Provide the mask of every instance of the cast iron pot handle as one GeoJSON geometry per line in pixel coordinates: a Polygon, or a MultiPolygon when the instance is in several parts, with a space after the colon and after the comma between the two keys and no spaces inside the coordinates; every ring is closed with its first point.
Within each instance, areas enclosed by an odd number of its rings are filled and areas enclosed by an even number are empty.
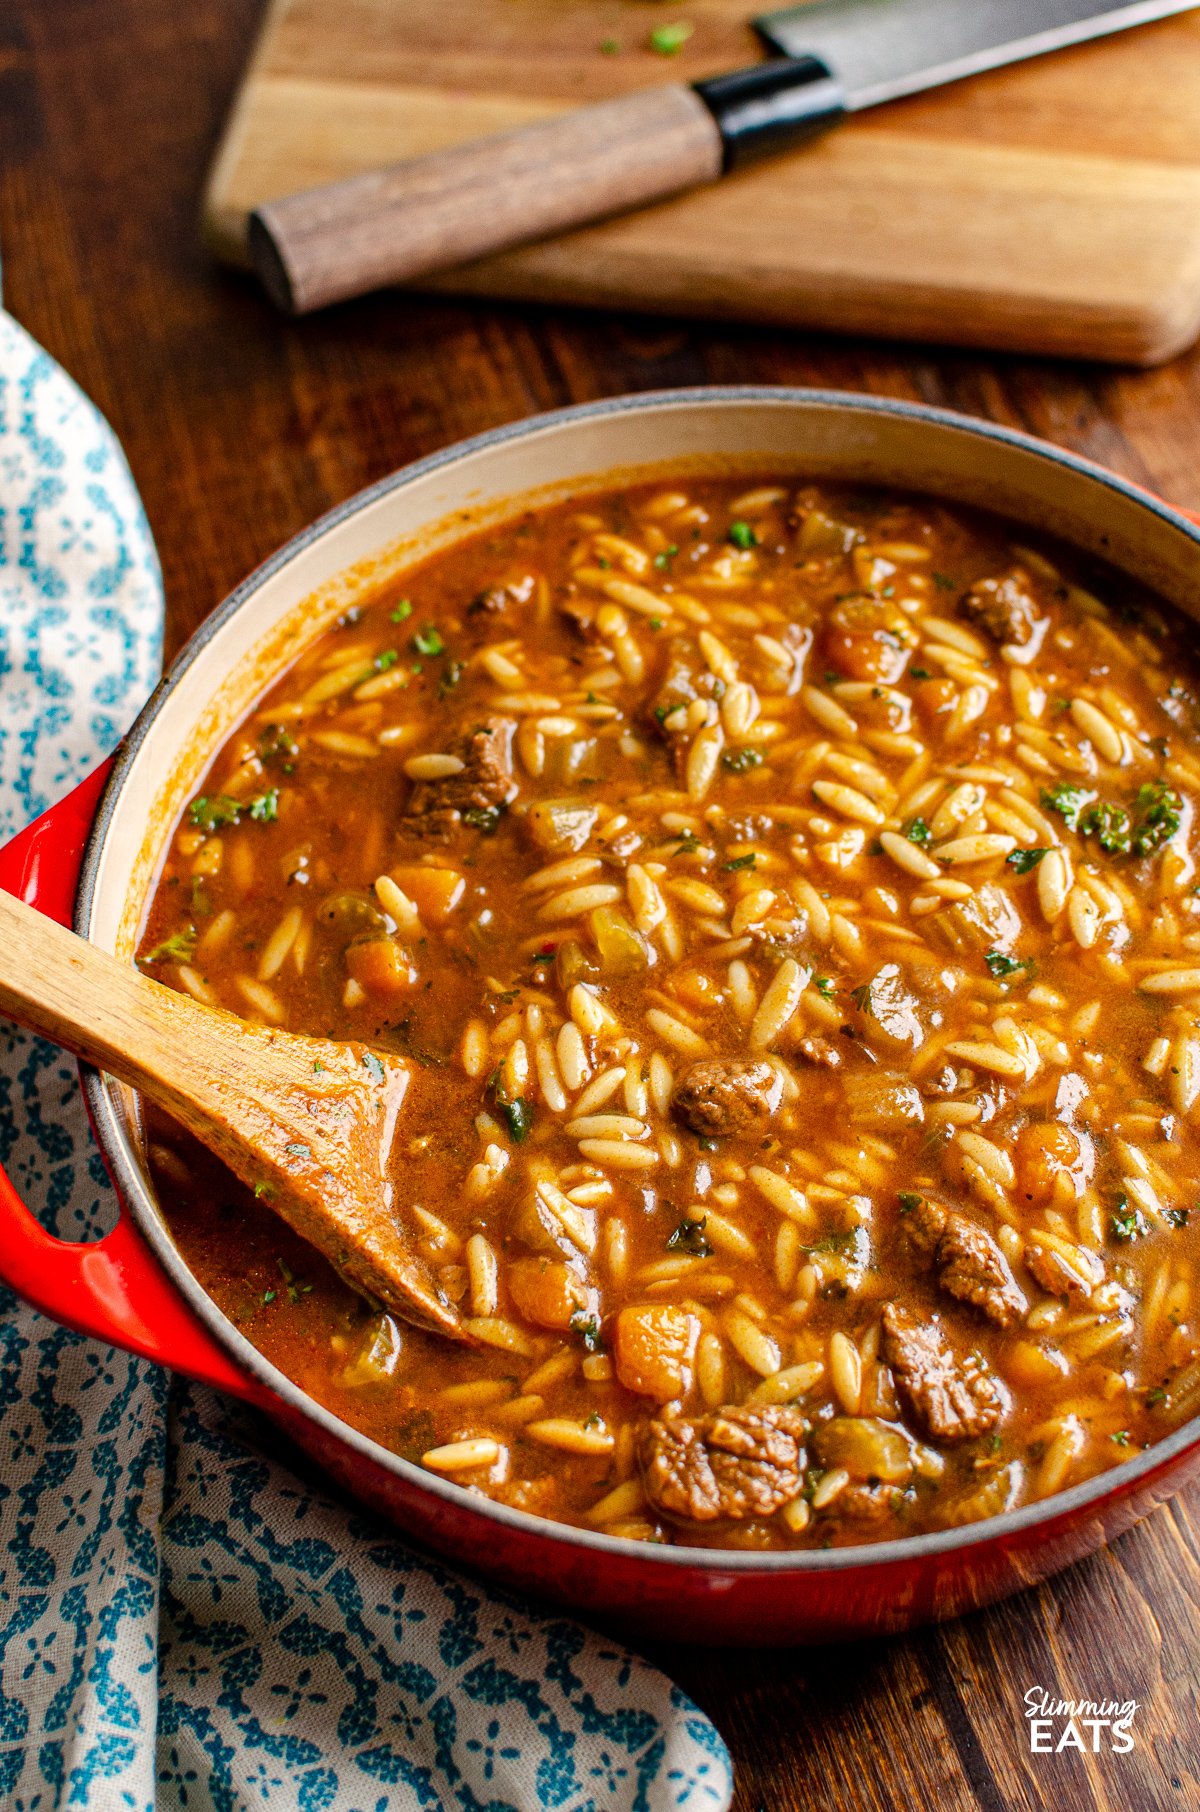
{"type": "MultiPolygon", "coordinates": [[[[84,1334],[152,1360],[245,1400],[266,1405],[269,1394],[245,1377],[180,1296],[137,1231],[122,1201],[116,1226],[99,1241],[79,1243],[61,1240],[45,1231],[23,1203],[6,1174],[0,1168],[0,1277],[23,1299],[53,1319],[84,1334]]],[[[61,923],[70,925],[82,855],[111,760],[0,850],[0,887],[61,923]]]]}

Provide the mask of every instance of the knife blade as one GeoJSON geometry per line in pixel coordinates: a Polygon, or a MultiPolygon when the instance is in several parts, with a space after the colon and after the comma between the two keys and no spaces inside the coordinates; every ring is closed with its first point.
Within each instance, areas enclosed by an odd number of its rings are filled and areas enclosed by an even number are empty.
{"type": "Polygon", "coordinates": [[[857,111],[1193,9],[1193,0],[1013,0],[816,0],[755,18],[754,27],[768,47],[787,57],[814,56],[841,81],[847,111],[857,111]]]}
{"type": "Polygon", "coordinates": [[[633,209],[711,182],[747,163],[805,143],[852,113],[970,75],[1193,9],[1200,0],[913,0],[813,0],[754,21],[767,46],[783,53],[745,69],[695,82],[641,89],[523,127],[266,203],[250,215],[247,245],[267,294],[286,312],[301,314],[367,291],[420,278],[633,209]]]}

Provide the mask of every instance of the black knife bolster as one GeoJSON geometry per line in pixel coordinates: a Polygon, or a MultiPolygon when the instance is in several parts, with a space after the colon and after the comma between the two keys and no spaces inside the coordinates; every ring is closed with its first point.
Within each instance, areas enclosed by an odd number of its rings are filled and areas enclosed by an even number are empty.
{"type": "Polygon", "coordinates": [[[736,169],[751,161],[776,154],[816,136],[837,122],[845,113],[845,95],[840,83],[826,64],[814,56],[775,58],[751,67],[695,83],[693,88],[713,116],[721,137],[725,171],[736,169]]]}

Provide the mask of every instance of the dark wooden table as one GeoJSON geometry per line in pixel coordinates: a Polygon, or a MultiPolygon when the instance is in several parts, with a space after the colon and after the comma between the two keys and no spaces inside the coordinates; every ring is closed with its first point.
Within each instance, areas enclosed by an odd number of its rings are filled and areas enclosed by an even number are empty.
{"type": "MultiPolygon", "coordinates": [[[[257,23],[260,0],[9,0],[0,10],[0,230],[5,302],[105,410],[126,447],[163,561],[172,651],[244,573],[311,518],[385,472],[462,436],[557,405],[621,392],[711,381],[832,385],[943,404],[1029,429],[1104,462],[1182,504],[1200,509],[1200,355],[1145,374],[662,321],[382,297],[297,325],[284,325],[245,283],[210,266],[195,230],[204,168],[257,23]]],[[[1132,1812],[1200,1806],[1196,1675],[1200,1666],[1200,1491],[1192,1491],[1092,1561],[992,1612],[901,1640],[838,1650],[725,1654],[663,1650],[656,1656],[714,1717],[736,1757],[739,1812],[882,1812],[1100,1808],[1132,1812]],[[1062,1699],[1137,1699],[1134,1750],[1126,1755],[1031,1754],[1023,1694],[1039,1685],[1062,1699]]]]}

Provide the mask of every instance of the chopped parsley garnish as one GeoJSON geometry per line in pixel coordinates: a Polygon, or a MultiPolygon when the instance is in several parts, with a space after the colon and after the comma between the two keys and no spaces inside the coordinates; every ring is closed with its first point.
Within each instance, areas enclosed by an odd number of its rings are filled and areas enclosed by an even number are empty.
{"type": "Polygon", "coordinates": [[[273,1197],[274,1191],[272,1186],[268,1183],[264,1181],[259,1181],[254,1186],[253,1193],[256,1199],[265,1199],[269,1200],[273,1197]]]}
{"type": "Polygon", "coordinates": [[[512,1101],[497,1101],[501,1116],[514,1143],[522,1143],[528,1137],[533,1125],[533,1104],[521,1096],[512,1101]]]}
{"type": "Polygon", "coordinates": [[[676,1227],[665,1242],[667,1251],[679,1251],[698,1257],[710,1256],[712,1249],[705,1236],[707,1216],[696,1218],[684,1218],[676,1227]]]}
{"type": "Polygon", "coordinates": [[[241,822],[244,808],[254,822],[274,822],[278,814],[278,789],[271,789],[243,803],[227,795],[201,796],[192,801],[189,807],[189,817],[192,824],[210,835],[220,829],[236,826],[241,822]]]}
{"type": "Polygon", "coordinates": [[[700,839],[695,832],[689,830],[680,835],[677,847],[673,853],[673,857],[695,854],[701,847],[700,839]]]}
{"type": "Polygon", "coordinates": [[[209,835],[219,829],[235,825],[240,821],[241,806],[239,801],[226,795],[206,796],[201,795],[192,801],[188,809],[189,818],[192,824],[209,835]]]}
{"type": "Polygon", "coordinates": [[[1036,847],[1034,848],[1018,848],[1010,852],[1006,858],[1006,865],[1010,867],[1017,873],[1023,875],[1032,871],[1049,852],[1048,847],[1036,847]]]}
{"type": "Polygon", "coordinates": [[[456,660],[448,660],[445,666],[438,685],[438,697],[445,697],[461,680],[465,671],[465,667],[463,663],[456,660]]]}
{"type": "Polygon", "coordinates": [[[1179,1230],[1185,1228],[1189,1224],[1190,1210],[1186,1208],[1171,1208],[1166,1211],[1166,1217],[1172,1228],[1179,1230]]]}
{"type": "Polygon", "coordinates": [[[1027,960],[1011,957],[993,948],[984,954],[984,961],[991,975],[998,978],[1011,976],[1027,966],[1027,960]]]}
{"type": "Polygon", "coordinates": [[[1095,796],[1083,788],[1065,783],[1041,793],[1042,806],[1058,811],[1070,828],[1085,836],[1094,836],[1107,855],[1133,855],[1141,859],[1156,852],[1176,834],[1182,821],[1183,799],[1175,790],[1159,780],[1141,785],[1131,808],[1104,799],[1091,803],[1095,796]]]}
{"type": "Polygon", "coordinates": [[[1077,830],[1081,814],[1091,795],[1086,789],[1067,783],[1061,783],[1053,788],[1042,790],[1041,803],[1044,808],[1052,810],[1062,816],[1068,828],[1077,830]]]}
{"type": "Polygon", "coordinates": [[[899,1191],[898,1200],[901,1212],[905,1214],[913,1212],[921,1206],[924,1198],[918,1193],[907,1191],[899,1191]]]}
{"type": "Polygon", "coordinates": [[[412,646],[419,655],[431,658],[446,652],[445,644],[436,626],[428,625],[425,629],[415,633],[411,639],[412,646]]]}
{"type": "Polygon", "coordinates": [[[594,1354],[602,1350],[600,1323],[594,1315],[588,1315],[583,1311],[578,1311],[571,1316],[569,1324],[571,1331],[579,1337],[588,1354],[594,1354]]]}
{"type": "MultiPolygon", "coordinates": [[[[363,1053],[361,1060],[372,1081],[381,1086],[386,1081],[386,1073],[384,1065],[376,1053],[368,1050],[363,1053]]],[[[314,1064],[314,1068],[322,1067],[314,1064]]]]}
{"type": "Polygon", "coordinates": [[[722,767],[731,773],[742,774],[761,765],[764,758],[761,751],[753,747],[739,747],[726,750],[722,756],[722,767]]]}
{"type": "Polygon", "coordinates": [[[401,599],[390,613],[390,622],[397,624],[402,623],[411,617],[413,609],[411,602],[407,599],[401,599]]]}
{"type": "Polygon", "coordinates": [[[275,1301],[278,1293],[275,1289],[269,1289],[263,1293],[260,1299],[262,1305],[265,1306],[270,1304],[275,1301]]]}
{"type": "Polygon", "coordinates": [[[1126,1447],[1130,1444],[1131,1438],[1129,1431],[1123,1429],[1114,1432],[1111,1437],[1114,1443],[1122,1447],[1126,1447]]]}
{"type": "Polygon", "coordinates": [[[723,869],[727,871],[735,871],[752,869],[756,866],[757,856],[753,851],[728,861],[722,864],[723,869]]]}
{"type": "Polygon", "coordinates": [[[928,825],[922,817],[918,816],[913,818],[905,828],[903,834],[907,840],[922,847],[928,846],[932,839],[932,834],[928,825]]]}
{"type": "Polygon", "coordinates": [[[374,659],[374,667],[378,673],[384,673],[390,670],[400,660],[399,651],[393,648],[379,652],[374,659]]]}
{"type": "Polygon", "coordinates": [[[1164,1387],[1156,1386],[1147,1391],[1145,1395],[1145,1402],[1148,1407],[1154,1407],[1165,1401],[1167,1393],[1164,1387]]]}
{"type": "Polygon", "coordinates": [[[1139,789],[1135,804],[1141,818],[1133,834],[1133,852],[1140,857],[1152,853],[1173,837],[1180,827],[1183,802],[1180,795],[1161,781],[1144,783],[1139,789]]]}
{"type": "Polygon", "coordinates": [[[824,999],[831,999],[834,991],[832,979],[826,975],[813,976],[813,984],[824,999]]]}
{"type": "Polygon", "coordinates": [[[312,1154],[310,1145],[299,1142],[292,1142],[285,1145],[284,1150],[291,1155],[311,1159],[312,1154]]]}
{"type": "Polygon", "coordinates": [[[914,667],[909,669],[909,678],[920,681],[929,680],[932,676],[928,669],[914,667]]]}
{"type": "Polygon", "coordinates": [[[671,544],[665,549],[655,554],[653,563],[657,570],[666,570],[671,560],[678,555],[679,550],[677,544],[671,544]]]}
{"type": "Polygon", "coordinates": [[[660,56],[672,56],[677,54],[693,34],[694,26],[690,21],[681,20],[658,26],[649,33],[649,48],[660,56]]]}
{"type": "Polygon", "coordinates": [[[952,591],[957,589],[957,582],[945,573],[935,572],[931,575],[935,584],[939,589],[952,591]]]}
{"type": "Polygon", "coordinates": [[[731,543],[740,550],[747,551],[758,545],[758,538],[752,526],[743,520],[735,520],[729,524],[728,538],[731,543]]]}
{"type": "Polygon", "coordinates": [[[263,823],[277,821],[279,792],[276,787],[249,800],[249,816],[254,822],[263,823]]]}
{"type": "Polygon", "coordinates": [[[1117,1206],[1110,1218],[1110,1230],[1113,1238],[1123,1242],[1129,1242],[1146,1234],[1149,1229],[1144,1218],[1136,1207],[1131,1207],[1125,1194],[1117,1197],[1117,1206]]]}
{"type": "Polygon", "coordinates": [[[310,1293],[314,1286],[310,1283],[305,1283],[298,1280],[283,1259],[278,1259],[277,1264],[286,1288],[289,1301],[294,1304],[299,1303],[301,1297],[310,1293]]]}
{"type": "Polygon", "coordinates": [[[850,992],[850,997],[859,1011],[865,1015],[873,1013],[872,982],[868,981],[854,987],[850,992]]]}
{"type": "Polygon", "coordinates": [[[271,724],[265,727],[257,740],[257,751],[260,759],[266,766],[279,762],[285,766],[285,771],[291,772],[290,762],[299,752],[297,742],[283,725],[271,724]]]}
{"type": "Polygon", "coordinates": [[[1078,827],[1083,835],[1094,835],[1102,848],[1108,854],[1128,854],[1132,846],[1133,826],[1129,814],[1123,807],[1101,800],[1080,818],[1078,827]]]}
{"type": "Polygon", "coordinates": [[[197,931],[190,925],[171,934],[151,951],[138,958],[140,963],[154,963],[168,961],[184,963],[189,962],[194,954],[197,941],[197,931]]]}
{"type": "Polygon", "coordinates": [[[495,834],[506,809],[503,804],[486,807],[467,807],[462,814],[463,823],[489,836],[495,834]]]}

